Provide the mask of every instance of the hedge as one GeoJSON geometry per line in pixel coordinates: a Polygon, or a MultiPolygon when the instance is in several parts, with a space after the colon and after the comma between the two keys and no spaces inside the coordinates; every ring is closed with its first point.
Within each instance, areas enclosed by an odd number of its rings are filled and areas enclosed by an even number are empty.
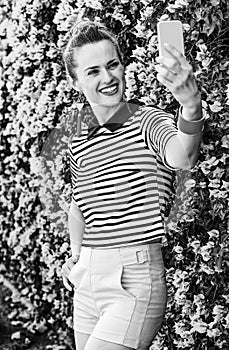
{"type": "Polygon", "coordinates": [[[2,286],[12,291],[4,298],[13,311],[8,315],[12,325],[20,326],[22,331],[12,334],[12,344],[19,344],[23,348],[29,348],[33,335],[46,335],[49,341],[44,349],[74,349],[72,322],[72,293],[64,288],[61,278],[61,267],[70,252],[67,221],[67,215],[72,192],[67,149],[69,138],[76,132],[78,95],[68,85],[62,59],[62,53],[68,38],[68,31],[76,19],[83,17],[103,22],[116,34],[125,57],[126,98],[136,98],[148,104],[155,104],[176,116],[179,106],[170,93],[157,81],[154,66],[158,53],[156,24],[160,20],[179,19],[183,24],[186,58],[192,64],[201,94],[207,118],[197,164],[191,171],[178,171],[174,183],[177,193],[171,202],[171,210],[166,219],[166,241],[163,247],[169,296],[166,317],[162,327],[151,349],[228,349],[229,304],[228,271],[228,209],[227,204],[229,185],[227,165],[229,140],[228,133],[229,80],[228,42],[229,5],[227,0],[177,0],[173,1],[159,0],[152,1],[146,0],[77,0],[22,0],[14,1],[2,0],[0,4],[0,93],[1,153],[1,250],[0,272],[2,286]]]}

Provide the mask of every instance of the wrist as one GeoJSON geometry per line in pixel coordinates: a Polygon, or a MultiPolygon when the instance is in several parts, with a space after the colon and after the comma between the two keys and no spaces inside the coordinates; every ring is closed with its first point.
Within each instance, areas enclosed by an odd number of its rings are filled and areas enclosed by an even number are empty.
{"type": "MultiPolygon", "coordinates": [[[[205,119],[206,119],[205,112],[202,111],[202,104],[201,106],[201,110],[191,111],[196,114],[195,115],[196,119],[188,119],[187,110],[184,110],[185,107],[181,106],[179,109],[177,126],[180,131],[186,134],[193,135],[200,134],[203,132],[205,119]]],[[[191,114],[190,110],[189,111],[191,114]]]]}
{"type": "Polygon", "coordinates": [[[184,105],[181,107],[182,115],[183,118],[189,121],[194,121],[202,119],[203,114],[202,113],[202,102],[200,98],[199,98],[195,100],[195,103],[188,104],[184,105]]]}
{"type": "Polygon", "coordinates": [[[77,255],[73,256],[72,254],[71,259],[71,260],[74,264],[78,262],[80,258],[80,255],[77,255]]]}
{"type": "Polygon", "coordinates": [[[80,256],[81,246],[80,244],[72,240],[70,240],[70,245],[71,249],[72,257],[76,257],[80,256]]]}

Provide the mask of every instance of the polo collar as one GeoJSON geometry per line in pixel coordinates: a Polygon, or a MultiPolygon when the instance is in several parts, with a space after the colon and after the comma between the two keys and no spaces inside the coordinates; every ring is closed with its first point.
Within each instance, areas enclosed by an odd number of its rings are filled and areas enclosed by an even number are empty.
{"type": "Polygon", "coordinates": [[[94,114],[92,118],[89,122],[88,127],[88,132],[87,139],[90,140],[93,136],[100,128],[105,127],[110,131],[114,132],[116,130],[121,127],[138,108],[142,103],[141,103],[137,100],[134,99],[127,102],[124,102],[121,108],[117,111],[111,117],[107,122],[102,125],[99,124],[98,120],[94,114]]]}

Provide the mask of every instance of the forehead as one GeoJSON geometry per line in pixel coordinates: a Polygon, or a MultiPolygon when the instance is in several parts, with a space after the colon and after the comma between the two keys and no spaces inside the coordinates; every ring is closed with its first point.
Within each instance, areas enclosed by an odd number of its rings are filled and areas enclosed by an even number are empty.
{"type": "Polygon", "coordinates": [[[74,59],[79,69],[85,69],[92,66],[100,66],[107,63],[110,60],[118,57],[117,51],[115,45],[109,40],[104,40],[90,44],[86,44],[81,47],[77,48],[74,49],[74,59]]]}

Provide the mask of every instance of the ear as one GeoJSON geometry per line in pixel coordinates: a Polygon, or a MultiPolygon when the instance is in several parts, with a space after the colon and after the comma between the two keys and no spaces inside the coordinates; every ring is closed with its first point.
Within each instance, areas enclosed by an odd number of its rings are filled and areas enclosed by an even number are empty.
{"type": "Polygon", "coordinates": [[[72,77],[68,76],[67,78],[68,82],[71,87],[72,88],[76,90],[77,91],[81,91],[80,86],[79,88],[79,84],[77,80],[78,79],[72,79],[72,77]]]}
{"type": "Polygon", "coordinates": [[[76,91],[81,92],[82,92],[82,90],[79,83],[77,79],[73,80],[72,81],[72,86],[76,91]]]}

